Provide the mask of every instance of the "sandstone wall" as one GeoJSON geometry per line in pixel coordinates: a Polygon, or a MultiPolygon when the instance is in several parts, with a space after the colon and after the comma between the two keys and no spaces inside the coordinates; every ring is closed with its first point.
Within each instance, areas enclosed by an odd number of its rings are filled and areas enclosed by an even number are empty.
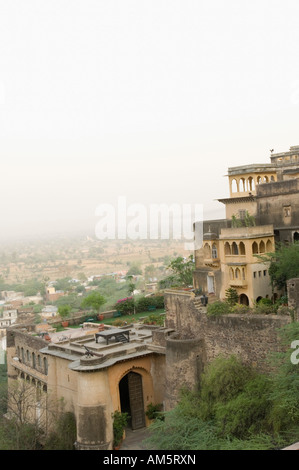
{"type": "Polygon", "coordinates": [[[196,307],[194,303],[194,295],[186,292],[172,292],[168,291],[165,295],[166,317],[166,327],[176,331],[176,335],[171,336],[167,341],[166,358],[166,396],[167,408],[174,405],[180,388],[185,385],[191,388],[196,386],[200,380],[200,375],[204,366],[220,355],[226,356],[235,355],[241,358],[244,364],[252,365],[261,371],[266,371],[270,368],[267,358],[272,350],[277,352],[280,348],[278,334],[278,329],[289,323],[292,319],[288,316],[244,314],[234,314],[209,317],[204,310],[196,307]]]}

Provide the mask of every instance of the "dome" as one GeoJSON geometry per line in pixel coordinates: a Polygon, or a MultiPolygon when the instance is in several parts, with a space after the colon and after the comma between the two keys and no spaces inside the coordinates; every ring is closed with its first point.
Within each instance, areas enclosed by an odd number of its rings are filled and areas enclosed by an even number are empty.
{"type": "Polygon", "coordinates": [[[211,231],[210,227],[209,226],[209,231],[203,234],[203,239],[206,240],[216,240],[218,237],[216,233],[212,232],[211,231]]]}

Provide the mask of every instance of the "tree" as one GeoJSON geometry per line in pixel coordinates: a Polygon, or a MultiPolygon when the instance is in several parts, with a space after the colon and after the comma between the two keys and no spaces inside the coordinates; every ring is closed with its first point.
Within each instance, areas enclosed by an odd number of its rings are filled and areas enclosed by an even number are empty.
{"type": "Polygon", "coordinates": [[[0,419],[0,450],[39,450],[44,446],[45,449],[60,449],[65,450],[72,449],[76,434],[76,425],[74,417],[72,413],[65,413],[63,400],[56,400],[41,391],[40,387],[25,380],[16,380],[10,384],[9,389],[0,387],[0,412],[5,413],[5,418],[0,419]]]}
{"type": "Polygon", "coordinates": [[[299,243],[295,243],[290,245],[284,245],[282,244],[278,246],[275,252],[257,256],[261,261],[265,263],[269,263],[269,274],[271,281],[272,287],[275,288],[275,287],[286,292],[286,283],[289,279],[299,277],[299,243]]]}
{"type": "Polygon", "coordinates": [[[237,292],[236,289],[232,288],[228,288],[225,292],[226,301],[230,306],[231,307],[238,303],[239,297],[237,292]]]}
{"type": "Polygon", "coordinates": [[[64,412],[58,416],[57,422],[55,423],[54,428],[50,433],[46,440],[44,447],[45,450],[74,450],[74,444],[76,440],[77,433],[76,428],[76,420],[74,414],[71,412],[64,412]]]}
{"type": "Polygon", "coordinates": [[[80,281],[83,282],[87,281],[87,278],[84,272],[79,272],[77,276],[80,281]]]}
{"type": "Polygon", "coordinates": [[[1,396],[2,408],[6,408],[7,421],[4,423],[6,434],[14,449],[19,450],[36,450],[40,445],[40,441],[43,434],[42,426],[42,422],[46,419],[47,405],[46,399],[39,401],[39,416],[36,415],[36,399],[33,386],[23,380],[14,382],[10,387],[8,393],[1,396]]]}
{"type": "Polygon", "coordinates": [[[60,305],[58,308],[58,312],[61,318],[63,319],[69,317],[69,316],[71,312],[71,306],[69,305],[60,305]]]}
{"type": "Polygon", "coordinates": [[[193,285],[193,274],[195,267],[194,258],[191,254],[188,258],[178,257],[171,261],[168,267],[172,272],[175,276],[177,280],[180,285],[185,287],[193,285]]]}
{"type": "Polygon", "coordinates": [[[82,309],[83,308],[93,308],[96,312],[98,314],[100,310],[101,307],[106,303],[106,299],[99,292],[95,291],[94,291],[84,298],[81,304],[82,309]]]}
{"type": "Polygon", "coordinates": [[[142,270],[139,262],[134,262],[132,263],[131,263],[130,267],[127,273],[127,276],[136,275],[142,275],[142,270]]]}
{"type": "Polygon", "coordinates": [[[134,292],[136,288],[136,284],[133,281],[133,277],[134,276],[130,275],[126,277],[129,282],[128,287],[128,295],[131,296],[132,294],[134,310],[134,316],[135,314],[135,305],[134,292]]]}

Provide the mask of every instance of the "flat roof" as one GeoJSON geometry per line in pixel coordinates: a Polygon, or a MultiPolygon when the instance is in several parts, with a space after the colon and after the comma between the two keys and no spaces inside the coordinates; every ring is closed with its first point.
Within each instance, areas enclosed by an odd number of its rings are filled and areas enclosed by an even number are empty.
{"type": "Polygon", "coordinates": [[[112,365],[122,361],[153,354],[165,354],[164,348],[152,344],[152,330],[160,327],[147,326],[140,323],[136,323],[125,327],[116,328],[105,325],[105,330],[99,331],[99,324],[88,324],[88,326],[77,329],[75,333],[70,332],[70,328],[62,332],[50,334],[51,342],[40,351],[44,354],[62,358],[69,361],[69,369],[84,372],[93,371],[106,368],[112,365]],[[128,341],[123,342],[117,340],[118,335],[127,334],[128,341]]]}
{"type": "Polygon", "coordinates": [[[275,171],[276,167],[274,164],[270,163],[262,163],[258,164],[252,164],[233,167],[228,168],[228,174],[224,176],[230,176],[238,174],[266,172],[268,171],[271,172],[275,171]]]}

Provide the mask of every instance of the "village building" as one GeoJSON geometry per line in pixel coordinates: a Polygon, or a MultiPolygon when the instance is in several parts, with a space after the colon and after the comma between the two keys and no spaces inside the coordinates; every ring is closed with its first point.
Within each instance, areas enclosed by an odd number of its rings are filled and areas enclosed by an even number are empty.
{"type": "Polygon", "coordinates": [[[55,317],[58,316],[58,307],[52,305],[48,305],[43,308],[42,309],[40,314],[42,318],[43,319],[47,320],[55,317]]]}
{"type": "Polygon", "coordinates": [[[54,286],[48,286],[46,289],[46,295],[45,293],[46,301],[50,302],[54,302],[65,295],[64,291],[60,290],[56,290],[54,286]]]}
{"type": "Polygon", "coordinates": [[[9,327],[17,321],[18,313],[17,309],[12,309],[14,310],[9,309],[7,310],[3,310],[2,315],[0,315],[0,333],[4,334],[6,328],[9,327]]]}

